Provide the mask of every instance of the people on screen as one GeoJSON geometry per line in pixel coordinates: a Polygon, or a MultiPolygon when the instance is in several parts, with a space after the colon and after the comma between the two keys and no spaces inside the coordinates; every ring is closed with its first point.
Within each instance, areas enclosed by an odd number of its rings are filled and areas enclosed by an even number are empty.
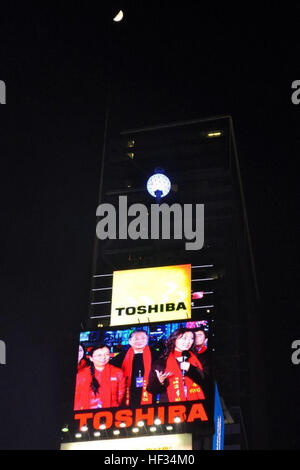
{"type": "Polygon", "coordinates": [[[179,328],[171,334],[166,343],[166,349],[163,355],[154,363],[150,372],[147,390],[153,395],[159,396],[156,402],[175,402],[197,400],[206,398],[201,386],[205,380],[205,376],[201,362],[192,349],[195,344],[195,335],[193,331],[183,328],[179,328]]]}
{"type": "Polygon", "coordinates": [[[125,394],[125,377],[122,370],[110,364],[110,349],[106,344],[101,344],[92,348],[89,352],[90,367],[87,367],[77,373],[74,408],[76,410],[83,410],[101,408],[106,408],[117,407],[121,404],[125,394]]]}
{"type": "Polygon", "coordinates": [[[208,342],[206,330],[201,326],[199,328],[194,329],[195,335],[195,347],[194,347],[197,358],[199,359],[202,365],[205,377],[208,377],[210,372],[209,361],[208,351],[207,346],[207,342],[208,342]]]}
{"type": "Polygon", "coordinates": [[[124,404],[127,406],[136,407],[145,404],[152,404],[152,396],[147,389],[149,376],[153,360],[156,358],[155,351],[151,351],[148,345],[149,338],[146,331],[137,329],[132,332],[129,337],[129,349],[125,352],[120,352],[112,362],[122,368],[126,382],[126,391],[124,404]]]}
{"type": "Polygon", "coordinates": [[[197,354],[202,354],[206,352],[207,348],[207,341],[206,334],[204,328],[200,327],[194,330],[195,334],[195,348],[197,352],[197,354]]]}
{"type": "Polygon", "coordinates": [[[81,344],[79,344],[78,357],[77,371],[79,372],[80,371],[89,365],[91,364],[86,356],[86,352],[84,346],[81,344]]]}

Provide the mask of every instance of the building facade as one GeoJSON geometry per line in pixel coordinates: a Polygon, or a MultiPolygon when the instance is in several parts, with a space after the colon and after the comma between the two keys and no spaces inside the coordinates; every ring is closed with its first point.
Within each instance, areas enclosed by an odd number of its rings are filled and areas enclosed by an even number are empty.
{"type": "MultiPolygon", "coordinates": [[[[201,293],[192,297],[192,320],[208,320],[212,326],[211,333],[211,354],[214,379],[218,385],[225,419],[225,448],[231,449],[264,448],[266,440],[266,427],[264,412],[263,341],[261,337],[259,320],[260,314],[259,295],[236,145],[232,120],[230,115],[202,120],[165,124],[142,129],[124,130],[118,133],[111,131],[106,138],[100,185],[99,204],[109,204],[116,208],[116,235],[102,240],[95,239],[89,312],[83,328],[91,332],[106,327],[110,322],[113,271],[190,264],[192,268],[192,293],[201,293]],[[147,235],[145,229],[141,238],[133,239],[123,230],[120,213],[120,197],[126,200],[127,208],[139,203],[147,208],[151,226],[151,208],[156,204],[178,205],[183,209],[187,204],[194,208],[198,205],[204,205],[204,240],[200,249],[187,249],[187,238],[182,225],[182,237],[173,237],[177,226],[176,216],[170,218],[170,237],[164,237],[162,227],[154,240],[149,226],[147,235]],[[146,189],[147,180],[158,168],[171,180],[171,189],[168,195],[159,201],[152,197],[146,189]]],[[[193,430],[193,449],[212,448],[212,435],[206,436],[193,430]]],[[[197,227],[196,210],[192,210],[192,228],[197,227]]],[[[181,219],[184,226],[184,212],[181,219]]],[[[133,218],[128,215],[127,222],[133,218]]]]}

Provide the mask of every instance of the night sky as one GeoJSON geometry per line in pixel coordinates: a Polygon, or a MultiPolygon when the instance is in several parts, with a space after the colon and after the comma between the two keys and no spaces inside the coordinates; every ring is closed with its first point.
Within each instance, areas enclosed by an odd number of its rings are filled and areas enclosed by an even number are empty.
{"type": "Polygon", "coordinates": [[[7,345],[7,366],[0,366],[0,449],[54,449],[59,447],[60,431],[65,415],[71,412],[72,380],[77,354],[76,337],[88,306],[92,256],[95,228],[108,75],[111,79],[112,99],[112,123],[124,129],[230,114],[234,122],[262,303],[261,324],[265,341],[265,356],[269,425],[269,448],[300,448],[300,367],[291,363],[291,342],[300,338],[297,255],[299,202],[297,198],[300,139],[300,107],[291,103],[292,81],[300,79],[299,60],[299,10],[286,7],[257,8],[243,2],[232,12],[225,6],[207,6],[198,2],[184,2],[175,7],[168,2],[132,2],[124,6],[125,20],[120,24],[112,24],[113,1],[106,7],[81,1],[67,2],[10,2],[0,8],[0,79],[5,81],[7,89],[7,105],[0,108],[1,211],[2,246],[1,255],[1,292],[0,337],[7,345]]]}

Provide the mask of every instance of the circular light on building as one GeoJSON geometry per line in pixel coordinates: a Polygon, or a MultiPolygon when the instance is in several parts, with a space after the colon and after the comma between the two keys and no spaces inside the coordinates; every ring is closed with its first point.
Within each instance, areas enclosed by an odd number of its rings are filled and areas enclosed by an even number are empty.
{"type": "Polygon", "coordinates": [[[115,435],[120,435],[120,431],[118,430],[114,430],[113,433],[115,435]]]}
{"type": "Polygon", "coordinates": [[[139,421],[137,424],[138,427],[143,427],[144,425],[144,421],[139,421]]]}
{"type": "Polygon", "coordinates": [[[80,430],[83,432],[87,432],[88,431],[88,427],[85,425],[83,426],[82,426],[80,430]]]}
{"type": "Polygon", "coordinates": [[[161,420],[158,418],[156,418],[154,422],[155,425],[161,425],[161,420]]]}
{"type": "Polygon", "coordinates": [[[173,430],[173,426],[166,426],[166,430],[168,431],[172,431],[173,430]]]}
{"type": "Polygon", "coordinates": [[[82,436],[82,434],[80,433],[76,433],[75,436],[75,438],[80,439],[82,436]]]}
{"type": "Polygon", "coordinates": [[[67,426],[66,426],[62,428],[62,432],[65,433],[67,433],[69,430],[67,426]]]}
{"type": "Polygon", "coordinates": [[[169,193],[171,189],[171,183],[169,179],[162,171],[163,170],[156,170],[154,174],[148,179],[147,184],[147,190],[151,196],[155,197],[158,201],[169,193]]]}
{"type": "Polygon", "coordinates": [[[158,429],[154,426],[150,427],[150,432],[154,432],[158,429]]]}
{"type": "Polygon", "coordinates": [[[101,435],[102,434],[98,431],[97,431],[95,432],[94,433],[94,437],[100,437],[101,435]]]}
{"type": "Polygon", "coordinates": [[[99,427],[100,430],[105,430],[106,429],[106,425],[105,424],[101,424],[99,427]]]}
{"type": "Polygon", "coordinates": [[[119,428],[125,428],[126,426],[127,425],[123,422],[121,422],[119,426],[121,427],[119,428]]]}
{"type": "Polygon", "coordinates": [[[181,418],[177,416],[174,418],[174,422],[176,423],[180,423],[181,422],[181,418]]]}
{"type": "Polygon", "coordinates": [[[138,433],[139,432],[139,428],[136,428],[136,427],[132,429],[133,434],[134,433],[138,433]]]}

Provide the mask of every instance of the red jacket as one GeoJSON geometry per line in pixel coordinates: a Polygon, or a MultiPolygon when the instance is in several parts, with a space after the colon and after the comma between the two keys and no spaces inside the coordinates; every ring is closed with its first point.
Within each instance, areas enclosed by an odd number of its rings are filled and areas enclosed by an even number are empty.
{"type": "Polygon", "coordinates": [[[90,366],[78,372],[77,376],[76,385],[74,405],[74,410],[85,410],[99,408],[119,407],[125,394],[125,378],[122,370],[109,364],[107,364],[102,372],[95,370],[95,377],[98,381],[100,385],[97,395],[95,395],[91,387],[92,376],[90,366]]]}
{"type": "Polygon", "coordinates": [[[204,344],[200,347],[196,347],[197,352],[198,354],[202,354],[207,350],[207,346],[204,344]]]}

